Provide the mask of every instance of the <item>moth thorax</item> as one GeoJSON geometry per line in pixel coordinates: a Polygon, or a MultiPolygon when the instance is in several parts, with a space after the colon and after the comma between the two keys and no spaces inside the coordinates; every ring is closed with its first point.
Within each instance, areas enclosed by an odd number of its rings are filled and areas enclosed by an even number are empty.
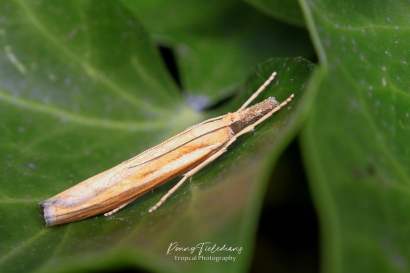
{"type": "Polygon", "coordinates": [[[243,116],[242,122],[244,127],[246,127],[254,123],[267,114],[280,105],[281,104],[272,97],[269,97],[269,98],[244,110],[242,114],[243,116]]]}

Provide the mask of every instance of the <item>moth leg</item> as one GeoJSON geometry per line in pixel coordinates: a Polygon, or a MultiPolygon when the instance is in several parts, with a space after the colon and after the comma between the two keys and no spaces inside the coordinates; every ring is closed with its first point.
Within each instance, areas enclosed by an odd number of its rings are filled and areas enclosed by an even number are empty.
{"type": "Polygon", "coordinates": [[[150,213],[154,211],[164,203],[166,199],[178,189],[184,182],[188,177],[191,177],[199,171],[204,167],[221,155],[225,152],[227,151],[227,147],[233,142],[236,140],[236,136],[233,136],[228,142],[223,145],[221,149],[203,162],[188,172],[184,174],[182,179],[170,190],[153,206],[149,209],[150,213]]]}
{"type": "Polygon", "coordinates": [[[116,208],[106,213],[104,213],[104,216],[109,216],[115,213],[126,206],[127,205],[134,201],[135,200],[132,200],[128,202],[123,204],[116,208]]]}

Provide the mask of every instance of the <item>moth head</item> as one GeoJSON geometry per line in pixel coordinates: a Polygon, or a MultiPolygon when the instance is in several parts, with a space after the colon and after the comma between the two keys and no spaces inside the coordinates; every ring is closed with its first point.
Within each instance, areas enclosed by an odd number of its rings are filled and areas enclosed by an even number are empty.
{"type": "Polygon", "coordinates": [[[236,121],[235,121],[230,125],[230,129],[235,133],[233,134],[236,134],[241,131],[244,127],[243,122],[238,120],[236,121]]]}

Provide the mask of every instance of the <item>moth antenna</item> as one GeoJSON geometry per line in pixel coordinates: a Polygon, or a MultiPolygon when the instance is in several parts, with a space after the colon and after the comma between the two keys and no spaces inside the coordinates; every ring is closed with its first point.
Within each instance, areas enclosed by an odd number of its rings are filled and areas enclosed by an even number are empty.
{"type": "Polygon", "coordinates": [[[262,86],[260,86],[258,90],[242,105],[242,107],[237,110],[239,111],[245,109],[264,89],[271,83],[277,74],[276,72],[273,72],[270,77],[266,80],[262,86]]]}

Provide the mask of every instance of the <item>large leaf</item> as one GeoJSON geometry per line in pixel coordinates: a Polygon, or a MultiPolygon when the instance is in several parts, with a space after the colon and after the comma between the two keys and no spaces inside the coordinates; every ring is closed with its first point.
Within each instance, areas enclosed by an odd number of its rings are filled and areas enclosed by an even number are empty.
{"type": "Polygon", "coordinates": [[[175,51],[176,59],[180,69],[181,79],[184,90],[192,97],[202,99],[195,103],[199,108],[213,103],[222,97],[232,93],[235,87],[246,79],[250,67],[254,67],[259,63],[273,56],[280,57],[296,56],[311,57],[315,55],[307,31],[284,23],[269,17],[241,1],[233,0],[223,1],[217,0],[201,1],[179,0],[171,1],[122,1],[126,6],[140,18],[142,22],[147,28],[156,42],[172,47],[175,51]],[[206,98],[201,97],[203,93],[209,94],[206,98]]]}
{"type": "Polygon", "coordinates": [[[19,1],[4,2],[1,25],[2,45],[4,49],[0,55],[1,86],[0,99],[1,132],[0,139],[2,155],[0,218],[0,272],[71,272],[83,269],[103,269],[128,266],[138,266],[157,271],[214,272],[238,272],[246,270],[252,253],[252,243],[265,186],[273,162],[295,134],[305,115],[310,99],[304,92],[305,82],[312,68],[311,63],[300,58],[274,59],[262,64],[251,76],[235,100],[209,113],[197,113],[185,105],[169,77],[148,37],[134,16],[115,1],[19,1]],[[43,217],[36,202],[46,199],[95,174],[123,161],[186,128],[208,117],[234,111],[266,80],[273,71],[279,72],[277,78],[258,100],[274,95],[280,102],[294,92],[296,98],[286,107],[252,132],[239,138],[226,153],[187,182],[157,211],[151,214],[146,212],[177,180],[171,182],[142,197],[110,217],[97,216],[83,221],[60,226],[45,228],[43,217]],[[177,261],[174,256],[191,257],[198,255],[185,252],[166,255],[168,247],[174,242],[190,247],[207,242],[220,246],[243,247],[242,253],[226,251],[202,254],[207,257],[231,256],[236,258],[235,262],[177,261]]]}
{"type": "Polygon", "coordinates": [[[317,100],[302,136],[305,160],[322,225],[323,259],[324,272],[409,272],[410,213],[410,155],[410,106],[409,91],[410,81],[408,76],[410,33],[408,28],[410,8],[408,1],[351,1],[310,0],[301,1],[322,67],[311,79],[311,89],[318,90],[317,100]]]}

